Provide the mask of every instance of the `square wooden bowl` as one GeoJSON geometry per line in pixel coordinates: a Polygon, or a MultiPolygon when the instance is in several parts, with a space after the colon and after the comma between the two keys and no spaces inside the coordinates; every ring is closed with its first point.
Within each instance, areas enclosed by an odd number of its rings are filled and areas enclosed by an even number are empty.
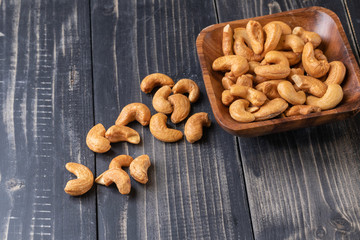
{"type": "Polygon", "coordinates": [[[319,7],[310,7],[259,17],[251,18],[253,20],[259,21],[263,26],[267,23],[276,20],[281,20],[288,24],[292,28],[300,26],[307,30],[316,32],[322,37],[322,42],[319,48],[323,50],[329,61],[338,60],[343,62],[347,68],[347,72],[343,84],[344,97],[342,101],[336,108],[318,113],[288,117],[248,123],[240,123],[232,119],[230,115],[227,107],[222,104],[221,99],[221,95],[224,88],[222,87],[221,80],[224,74],[220,72],[213,71],[211,66],[214,60],[222,55],[222,34],[223,28],[226,24],[230,24],[233,29],[237,27],[245,27],[247,23],[250,19],[244,19],[212,25],[207,27],[200,32],[196,42],[197,49],[206,89],[209,100],[215,117],[220,126],[230,133],[238,136],[247,137],[257,136],[317,125],[336,120],[342,120],[358,113],[360,106],[360,97],[359,68],[351,49],[343,28],[339,19],[335,13],[327,9],[319,7]]]}

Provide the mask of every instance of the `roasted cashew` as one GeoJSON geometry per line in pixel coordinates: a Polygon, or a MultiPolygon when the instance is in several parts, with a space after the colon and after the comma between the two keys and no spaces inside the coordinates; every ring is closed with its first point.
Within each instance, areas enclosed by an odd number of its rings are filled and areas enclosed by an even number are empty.
{"type": "Polygon", "coordinates": [[[242,99],[240,99],[235,101],[230,105],[229,110],[230,116],[236,121],[245,123],[254,121],[255,119],[254,115],[246,110],[246,109],[249,105],[249,101],[242,99]]]}
{"type": "Polygon", "coordinates": [[[234,55],[233,50],[233,31],[230,25],[228,23],[223,29],[222,47],[223,53],[225,55],[234,55]]]}
{"type": "Polygon", "coordinates": [[[286,79],[293,83],[294,83],[291,77],[294,75],[304,75],[304,69],[300,68],[291,68],[290,71],[290,73],[286,79]]]}
{"type": "Polygon", "coordinates": [[[254,61],[249,61],[248,64],[249,64],[249,68],[248,73],[252,74],[256,73],[254,71],[255,67],[260,66],[260,62],[254,61]]]}
{"type": "Polygon", "coordinates": [[[248,36],[250,43],[252,49],[255,54],[261,54],[263,50],[264,40],[264,35],[263,30],[261,24],[257,21],[250,20],[247,24],[246,27],[246,32],[248,36]]]}
{"type": "Polygon", "coordinates": [[[69,180],[66,185],[64,189],[65,192],[70,195],[74,196],[78,196],[84,194],[88,191],[90,190],[93,185],[94,179],[93,175],[89,168],[81,164],[72,162],[70,162],[65,165],[66,169],[70,172],[77,176],[77,179],[69,180]]]}
{"type": "Polygon", "coordinates": [[[151,117],[151,113],[149,109],[145,104],[141,103],[132,103],[125,106],[120,113],[115,123],[115,125],[126,125],[131,122],[135,120],[139,122],[141,125],[146,126],[148,125],[151,117]]]}
{"type": "Polygon", "coordinates": [[[110,184],[115,183],[117,187],[119,192],[122,194],[129,194],[131,189],[131,183],[129,175],[123,170],[119,168],[114,168],[106,171],[102,174],[101,178],[102,179],[97,181],[98,184],[101,184],[107,186],[112,185],[110,184]]]}
{"type": "Polygon", "coordinates": [[[173,109],[172,105],[171,104],[168,100],[169,95],[173,92],[172,91],[170,87],[166,85],[158,89],[154,95],[152,102],[153,108],[158,112],[165,113],[163,114],[168,114],[172,113],[173,109]]]}
{"type": "Polygon", "coordinates": [[[223,56],[218,58],[213,62],[212,66],[213,70],[218,71],[230,71],[229,76],[235,79],[248,71],[249,67],[249,65],[247,61],[244,57],[236,55],[231,55],[227,56],[223,56]]]}
{"type": "Polygon", "coordinates": [[[251,46],[251,44],[249,36],[248,36],[245,28],[238,28],[234,29],[234,50],[235,54],[244,57],[249,61],[260,61],[262,58],[262,56],[254,53],[254,51],[249,47],[247,46],[251,46]]]}
{"type": "Polygon", "coordinates": [[[150,93],[153,89],[154,87],[159,86],[169,85],[170,87],[174,86],[174,81],[168,76],[164,74],[160,73],[154,73],[145,77],[142,81],[140,85],[141,90],[146,93],[150,93]]]}
{"type": "Polygon", "coordinates": [[[235,84],[227,75],[226,73],[225,75],[222,79],[222,85],[225,90],[231,89],[230,88],[231,86],[235,84]]]}
{"type": "Polygon", "coordinates": [[[141,155],[133,160],[130,165],[129,170],[130,170],[130,174],[134,179],[140,183],[145,184],[148,182],[148,176],[147,171],[148,169],[151,165],[151,163],[148,155],[141,155]]]}
{"type": "Polygon", "coordinates": [[[276,50],[291,50],[296,53],[301,53],[303,50],[305,44],[303,40],[299,37],[297,35],[291,34],[289,35],[282,35],[278,44],[276,47],[276,50]]]}
{"type": "Polygon", "coordinates": [[[230,93],[234,96],[238,96],[238,97],[246,99],[252,103],[252,105],[256,106],[260,106],[264,104],[267,99],[265,94],[260,91],[256,90],[256,89],[244,86],[237,85],[233,85],[230,89],[230,93]]]}
{"type": "Polygon", "coordinates": [[[264,60],[262,61],[261,66],[256,67],[255,70],[256,75],[257,75],[270,79],[280,79],[284,78],[288,76],[290,72],[289,62],[287,58],[280,52],[276,51],[269,51],[265,56],[264,60]],[[265,64],[273,63],[273,65],[265,65],[265,64]]]}
{"type": "Polygon", "coordinates": [[[321,112],[321,108],[319,107],[308,105],[295,105],[285,111],[285,114],[287,117],[299,115],[306,115],[311,113],[320,112],[321,112]]]}
{"type": "Polygon", "coordinates": [[[292,79],[297,86],[298,87],[302,90],[317,97],[322,97],[325,93],[327,90],[327,85],[315,78],[309,76],[299,75],[294,75],[293,74],[292,79]]]}
{"type": "Polygon", "coordinates": [[[200,91],[198,86],[193,80],[189,79],[181,79],[176,83],[172,89],[172,90],[174,94],[179,93],[188,93],[189,95],[188,97],[191,103],[193,103],[197,101],[200,95],[200,91]]]}
{"type": "Polygon", "coordinates": [[[168,99],[169,101],[173,106],[174,110],[171,116],[171,121],[176,124],[182,121],[187,117],[190,112],[190,103],[189,99],[185,96],[181,94],[173,94],[175,95],[171,95],[168,99]]]}
{"type": "Polygon", "coordinates": [[[327,58],[324,54],[322,50],[318,49],[314,49],[314,55],[317,60],[323,60],[327,61],[327,58]]]}
{"type": "Polygon", "coordinates": [[[225,106],[229,106],[232,102],[238,98],[238,97],[231,95],[230,90],[224,90],[222,93],[222,102],[225,106]]]}
{"type": "Polygon", "coordinates": [[[102,153],[109,151],[111,147],[110,142],[105,136],[106,128],[100,123],[91,128],[87,135],[86,139],[86,143],[87,145],[93,152],[102,153]]]}
{"type": "Polygon", "coordinates": [[[256,90],[263,92],[269,99],[279,98],[281,97],[278,92],[277,87],[279,83],[283,81],[284,80],[270,80],[263,82],[255,86],[256,90]]]}
{"type": "Polygon", "coordinates": [[[284,35],[287,35],[292,33],[291,27],[287,24],[281,21],[273,21],[267,24],[270,24],[271,23],[279,25],[282,31],[283,36],[284,35]]]}
{"type": "Polygon", "coordinates": [[[326,80],[324,83],[326,84],[335,83],[340,85],[344,79],[346,72],[346,68],[344,64],[342,62],[338,61],[333,61],[329,63],[330,65],[330,69],[326,80]]]}
{"type": "Polygon", "coordinates": [[[166,142],[175,142],[183,138],[183,134],[180,130],[172,129],[168,128],[166,123],[167,121],[167,117],[165,114],[161,113],[157,113],[151,117],[149,128],[154,137],[161,141],[166,142]]]}
{"type": "Polygon", "coordinates": [[[292,51],[278,51],[281,53],[288,59],[289,63],[290,66],[294,65],[300,62],[301,60],[301,53],[296,53],[292,51]]]}
{"type": "Polygon", "coordinates": [[[257,75],[256,74],[253,80],[253,83],[256,85],[262,83],[266,81],[269,81],[269,79],[265,77],[257,75]]]}
{"type": "Polygon", "coordinates": [[[133,144],[138,144],[140,141],[140,137],[137,131],[129,127],[125,126],[118,125],[114,125],[108,129],[105,134],[105,137],[112,143],[114,143],[122,141],[126,141],[133,144]]]}
{"type": "Polygon", "coordinates": [[[188,142],[193,143],[199,140],[200,140],[203,135],[203,126],[208,127],[212,126],[211,125],[211,121],[209,120],[208,113],[203,112],[199,112],[192,115],[187,121],[185,125],[184,132],[185,135],[188,142]]]}
{"type": "Polygon", "coordinates": [[[253,87],[253,76],[249,74],[245,74],[239,77],[238,78],[236,82],[237,85],[252,87],[253,87]]]}
{"type": "Polygon", "coordinates": [[[335,107],[342,101],[343,97],[343,91],[340,85],[331,83],[328,86],[326,93],[320,98],[312,96],[308,96],[306,102],[307,105],[310,105],[319,107],[323,110],[326,110],[331,109],[335,107]]]}
{"type": "Polygon", "coordinates": [[[258,121],[270,119],[275,117],[279,115],[285,111],[287,109],[288,105],[288,104],[284,99],[280,98],[276,98],[274,99],[269,101],[262,106],[260,108],[257,112],[253,113],[254,116],[256,121],[258,121]]]}
{"type": "Polygon", "coordinates": [[[309,42],[305,44],[302,55],[302,63],[306,72],[311,76],[315,78],[319,78],[325,75],[329,70],[330,66],[327,60],[320,60],[316,59],[314,51],[314,48],[311,42],[309,42]]]}
{"type": "Polygon", "coordinates": [[[295,27],[292,32],[294,34],[300,37],[305,43],[310,42],[313,44],[314,48],[318,47],[322,41],[320,35],[314,32],[307,31],[305,30],[301,27],[295,27]]]}
{"type": "Polygon", "coordinates": [[[277,46],[280,40],[282,33],[282,29],[280,25],[276,23],[272,22],[271,22],[267,24],[263,28],[266,34],[266,40],[264,46],[264,50],[262,54],[264,56],[269,52],[275,49],[277,46]]]}
{"type": "Polygon", "coordinates": [[[306,102],[306,94],[302,91],[295,91],[295,90],[292,84],[288,81],[283,81],[279,83],[277,87],[278,92],[281,97],[288,102],[293,105],[300,105],[306,102]]]}

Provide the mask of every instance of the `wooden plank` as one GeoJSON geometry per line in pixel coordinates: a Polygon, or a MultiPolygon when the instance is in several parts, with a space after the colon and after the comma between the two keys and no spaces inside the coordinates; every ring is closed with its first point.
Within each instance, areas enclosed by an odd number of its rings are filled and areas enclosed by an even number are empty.
{"type": "MultiPolygon", "coordinates": [[[[360,207],[359,203],[360,183],[358,178],[360,165],[359,159],[360,153],[358,146],[360,126],[359,116],[348,120],[326,125],[283,133],[254,138],[239,138],[239,143],[248,193],[250,211],[255,239],[360,239],[360,207]]],[[[314,5],[329,8],[338,14],[348,35],[350,43],[354,43],[350,34],[345,11],[341,1],[265,1],[260,2],[246,1],[232,5],[217,0],[218,13],[220,22],[245,18],[314,5]]]]}
{"type": "MultiPolygon", "coordinates": [[[[358,11],[356,10],[360,9],[360,2],[358,1],[354,1],[344,0],[344,6],[346,10],[349,17],[349,24],[355,36],[354,37],[355,44],[357,47],[357,51],[359,51],[360,49],[359,38],[360,40],[360,30],[359,26],[360,20],[360,15],[358,11]]],[[[358,57],[358,62],[360,61],[358,57]]]]}
{"type": "MultiPolygon", "coordinates": [[[[184,140],[177,143],[164,143],[154,139],[148,128],[135,123],[129,125],[140,133],[142,140],[139,146],[123,143],[113,144],[112,150],[105,154],[97,154],[96,159],[97,175],[106,170],[112,158],[120,154],[128,154],[134,157],[144,154],[150,155],[152,166],[149,170],[149,183],[143,186],[132,179],[132,190],[128,196],[122,196],[114,186],[109,188],[98,186],[98,234],[100,239],[185,239],[219,238],[224,239],[252,239],[252,234],[241,167],[235,138],[224,132],[214,122],[214,116],[210,114],[213,124],[209,129],[205,129],[205,137],[199,142],[191,145],[184,140]]],[[[143,102],[155,113],[151,105],[152,95],[140,92],[140,81],[147,75],[154,72],[161,72],[170,76],[176,81],[182,78],[190,78],[198,83],[202,93],[200,100],[192,106],[191,113],[203,111],[212,113],[207,99],[195,48],[195,40],[201,29],[216,22],[215,12],[212,1],[118,1],[112,2],[97,0],[92,2],[92,39],[94,76],[95,116],[96,122],[101,122],[107,127],[113,125],[122,107],[133,102],[143,102]]],[[[183,131],[184,123],[173,126],[183,131]]]]}
{"type": "Polygon", "coordinates": [[[0,137],[0,229],[0,239],[96,239],[96,195],[94,189],[85,196],[77,198],[68,196],[63,189],[67,181],[75,177],[64,169],[65,163],[70,161],[79,162],[94,170],[94,154],[86,148],[85,140],[86,134],[93,122],[89,4],[85,1],[18,1],[0,0],[0,137]]]}

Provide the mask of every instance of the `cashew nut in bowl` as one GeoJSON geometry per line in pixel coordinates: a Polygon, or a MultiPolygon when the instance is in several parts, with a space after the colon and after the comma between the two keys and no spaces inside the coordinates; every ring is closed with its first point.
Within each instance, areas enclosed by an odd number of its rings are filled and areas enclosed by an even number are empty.
{"type": "Polygon", "coordinates": [[[234,96],[235,96],[246,99],[252,103],[252,105],[256,106],[260,106],[264,104],[267,99],[266,95],[260,91],[257,90],[249,87],[237,85],[233,85],[230,89],[230,93],[234,96]]]}
{"type": "Polygon", "coordinates": [[[327,58],[324,54],[322,50],[318,49],[314,49],[314,54],[315,58],[319,60],[323,60],[327,61],[327,58]]]}
{"type": "Polygon", "coordinates": [[[229,106],[231,103],[237,99],[238,99],[238,97],[231,95],[230,90],[224,90],[222,93],[222,102],[225,106],[229,106]]]}
{"type": "Polygon", "coordinates": [[[260,108],[257,112],[253,113],[254,116],[256,121],[258,121],[270,119],[275,117],[279,115],[284,112],[287,109],[288,105],[288,104],[284,99],[280,98],[276,98],[267,102],[262,106],[260,108]]]}
{"type": "Polygon", "coordinates": [[[166,123],[167,121],[167,117],[165,114],[161,113],[157,113],[151,117],[149,128],[154,137],[161,141],[166,142],[175,142],[181,140],[183,136],[183,134],[180,130],[172,129],[168,128],[166,123]]]}
{"type": "Polygon", "coordinates": [[[293,74],[292,79],[297,86],[298,87],[302,90],[313,95],[317,97],[322,97],[325,93],[327,89],[327,85],[315,78],[309,76],[299,75],[294,75],[293,74]]]}
{"type": "Polygon", "coordinates": [[[306,31],[304,28],[300,27],[295,27],[292,32],[294,34],[300,37],[305,43],[310,42],[313,44],[314,48],[318,47],[319,46],[321,42],[321,38],[319,34],[315,33],[316,32],[306,31]]]}
{"type": "Polygon", "coordinates": [[[293,83],[294,83],[292,79],[292,76],[295,75],[304,75],[304,69],[300,68],[291,68],[290,71],[290,73],[286,79],[293,83]]]}
{"type": "Polygon", "coordinates": [[[299,37],[297,35],[291,34],[289,35],[282,35],[277,46],[276,45],[276,50],[291,50],[296,53],[301,53],[303,50],[305,44],[303,40],[299,37]]]}
{"type": "Polygon", "coordinates": [[[224,89],[230,89],[231,86],[235,84],[227,75],[229,74],[225,74],[225,75],[222,79],[222,85],[224,89]]]}
{"type": "Polygon", "coordinates": [[[190,103],[189,99],[185,96],[181,94],[173,94],[175,95],[171,95],[168,99],[171,104],[172,104],[174,109],[173,112],[171,116],[171,121],[174,123],[178,123],[182,121],[187,117],[190,112],[190,103]]]}
{"type": "Polygon", "coordinates": [[[153,89],[154,87],[159,86],[169,85],[170,87],[174,86],[174,81],[168,76],[164,74],[160,73],[154,73],[145,77],[142,81],[140,85],[141,90],[145,93],[150,93],[153,89]]]}
{"type": "Polygon", "coordinates": [[[250,74],[245,74],[241,76],[236,80],[236,84],[239,85],[244,86],[253,87],[253,76],[250,74]]]}
{"type": "Polygon", "coordinates": [[[151,165],[150,160],[148,155],[141,155],[133,160],[130,165],[130,174],[134,179],[140,183],[145,184],[148,182],[148,176],[147,171],[148,169],[151,165]]]}
{"type": "Polygon", "coordinates": [[[311,42],[309,42],[305,44],[302,55],[302,63],[306,72],[311,76],[315,78],[319,78],[325,75],[329,70],[330,66],[327,60],[320,60],[316,59],[314,51],[314,48],[311,42]]]}
{"type": "Polygon", "coordinates": [[[187,121],[185,125],[185,128],[184,133],[188,142],[193,143],[199,140],[200,140],[203,135],[203,126],[208,127],[212,126],[211,125],[211,121],[209,120],[208,113],[203,112],[199,112],[192,115],[187,121]]]}
{"type": "Polygon", "coordinates": [[[148,125],[151,117],[151,113],[149,109],[145,104],[141,103],[132,103],[125,106],[120,113],[115,123],[115,125],[126,125],[131,122],[136,120],[137,121],[138,121],[141,125],[146,126],[148,125]]]}
{"type": "Polygon", "coordinates": [[[112,143],[114,143],[122,141],[126,141],[133,144],[138,144],[140,141],[140,137],[137,131],[133,129],[126,126],[116,125],[114,125],[108,129],[105,134],[105,137],[112,143]]]}
{"type": "Polygon", "coordinates": [[[320,98],[312,96],[308,96],[306,102],[307,105],[311,105],[313,106],[320,107],[322,111],[323,110],[326,110],[331,109],[335,107],[342,101],[343,97],[343,91],[340,85],[331,83],[328,86],[326,93],[320,98]]]}
{"type": "Polygon", "coordinates": [[[119,168],[114,168],[106,171],[101,175],[101,178],[98,177],[96,183],[101,184],[107,186],[112,185],[110,184],[115,183],[117,187],[119,192],[122,194],[129,194],[131,189],[131,183],[129,175],[123,170],[119,168]]]}
{"type": "Polygon", "coordinates": [[[262,56],[254,53],[254,51],[249,47],[247,46],[251,46],[251,43],[248,35],[245,28],[237,28],[235,29],[234,30],[234,50],[235,54],[244,57],[249,61],[260,61],[262,58],[262,56]]]}
{"type": "Polygon", "coordinates": [[[261,54],[263,50],[264,40],[264,35],[263,30],[261,24],[257,21],[250,20],[247,24],[246,27],[246,32],[248,36],[250,43],[252,49],[255,54],[261,54]]]}
{"type": "Polygon", "coordinates": [[[223,56],[218,58],[213,62],[212,66],[213,70],[218,71],[230,71],[229,76],[235,78],[235,79],[248,71],[249,67],[249,65],[247,61],[244,57],[236,55],[230,55],[228,56],[223,56]]]}
{"type": "Polygon", "coordinates": [[[254,61],[249,61],[248,64],[249,64],[249,68],[248,73],[253,74],[254,74],[254,71],[255,67],[260,66],[260,62],[254,61]]]}
{"type": "Polygon", "coordinates": [[[173,109],[172,105],[171,104],[168,100],[169,95],[173,92],[172,91],[170,87],[166,85],[157,90],[155,94],[154,95],[152,102],[153,108],[158,112],[165,113],[163,114],[168,114],[172,113],[173,109]]]}
{"type": "Polygon", "coordinates": [[[91,128],[87,135],[86,139],[86,143],[89,148],[94,152],[100,153],[104,153],[110,150],[111,147],[110,142],[105,136],[106,129],[101,123],[98,124],[91,128]]]}
{"type": "Polygon", "coordinates": [[[64,189],[65,192],[70,195],[74,196],[78,196],[84,194],[90,190],[93,185],[94,179],[93,175],[89,168],[81,164],[72,162],[70,162],[65,165],[66,169],[70,172],[77,176],[77,179],[69,180],[66,185],[64,189]]]}
{"type": "Polygon", "coordinates": [[[278,84],[277,89],[280,96],[288,102],[293,105],[300,105],[306,102],[306,94],[302,91],[296,91],[293,86],[289,81],[283,81],[278,84]]]}
{"type": "Polygon", "coordinates": [[[253,83],[256,85],[262,83],[266,81],[269,81],[269,79],[265,77],[257,75],[256,74],[253,80],[253,83]]]}
{"type": "Polygon", "coordinates": [[[306,115],[311,113],[320,112],[321,112],[321,108],[319,107],[308,105],[295,105],[285,111],[285,114],[287,117],[299,115],[306,115]]]}
{"type": "Polygon", "coordinates": [[[269,51],[265,56],[264,60],[262,61],[261,66],[256,67],[255,70],[256,75],[257,75],[270,79],[280,79],[285,78],[289,75],[290,71],[289,62],[288,60],[281,52],[277,51],[269,51]],[[267,64],[271,64],[269,63],[273,63],[273,65],[264,65],[267,64]]]}
{"type": "Polygon", "coordinates": [[[172,89],[172,90],[174,94],[179,93],[189,93],[189,95],[188,97],[191,103],[193,103],[197,101],[200,95],[200,91],[198,86],[193,80],[189,79],[181,79],[176,83],[172,89]]]}
{"type": "Polygon", "coordinates": [[[266,34],[266,40],[264,46],[264,50],[262,54],[264,56],[269,52],[275,49],[277,46],[280,40],[282,34],[282,30],[279,24],[273,23],[275,22],[271,22],[267,24],[263,28],[266,34]]]}
{"type": "Polygon", "coordinates": [[[300,62],[301,60],[301,53],[297,53],[290,51],[278,51],[281,52],[286,58],[287,56],[288,62],[289,60],[289,65],[292,66],[300,62]]]}
{"type": "Polygon", "coordinates": [[[223,29],[223,33],[222,46],[223,54],[226,55],[233,55],[233,31],[230,25],[228,23],[223,29]]]}
{"type": "Polygon", "coordinates": [[[257,85],[256,86],[256,90],[263,92],[269,99],[279,98],[281,97],[278,92],[277,87],[279,83],[283,81],[284,80],[270,80],[263,82],[257,85]]]}
{"type": "Polygon", "coordinates": [[[247,111],[246,110],[246,109],[249,105],[249,101],[243,99],[239,99],[235,101],[230,105],[229,110],[230,116],[235,120],[239,122],[246,123],[251,122],[255,120],[255,116],[251,113],[247,111]]]}
{"type": "Polygon", "coordinates": [[[346,73],[346,68],[344,64],[342,62],[338,61],[334,61],[330,62],[330,69],[326,80],[324,83],[326,84],[335,83],[340,85],[343,81],[346,73]]]}
{"type": "Polygon", "coordinates": [[[268,24],[272,23],[270,24],[276,24],[280,26],[281,30],[283,35],[287,35],[292,33],[291,27],[287,24],[281,21],[273,21],[269,23],[268,24]]]}

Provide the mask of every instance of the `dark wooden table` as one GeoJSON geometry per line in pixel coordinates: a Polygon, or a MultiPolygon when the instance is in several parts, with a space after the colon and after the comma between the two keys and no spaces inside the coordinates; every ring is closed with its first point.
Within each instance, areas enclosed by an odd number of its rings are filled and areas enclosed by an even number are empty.
{"type": "MultiPolygon", "coordinates": [[[[0,239],[272,239],[360,239],[360,115],[347,120],[311,128],[254,138],[237,138],[225,132],[215,123],[205,91],[195,45],[196,36],[206,26],[220,22],[246,18],[315,5],[329,8],[339,16],[354,53],[359,61],[360,17],[360,2],[356,0],[226,0],[171,0],[86,0],[0,0],[0,239]],[[177,80],[190,77],[199,84],[202,94],[200,101],[192,106],[192,113],[203,111],[209,112],[213,123],[201,141],[192,145],[183,140],[175,144],[167,144],[154,139],[149,130],[136,123],[129,125],[141,133],[142,141],[139,146],[123,143],[113,144],[112,150],[105,154],[93,154],[85,144],[86,133],[96,123],[100,122],[110,128],[122,108],[130,102],[142,102],[151,107],[152,95],[141,93],[139,84],[142,78],[153,72],[162,72],[177,80]],[[96,185],[82,197],[70,197],[63,189],[67,181],[74,177],[63,167],[68,161],[79,162],[89,167],[96,176],[105,170],[113,157],[120,154],[128,154],[135,157],[147,153],[153,164],[149,171],[150,182],[145,186],[132,180],[131,194],[124,196],[119,194],[115,186],[107,187],[96,185]]],[[[183,123],[175,127],[183,130],[183,123]]]]}

